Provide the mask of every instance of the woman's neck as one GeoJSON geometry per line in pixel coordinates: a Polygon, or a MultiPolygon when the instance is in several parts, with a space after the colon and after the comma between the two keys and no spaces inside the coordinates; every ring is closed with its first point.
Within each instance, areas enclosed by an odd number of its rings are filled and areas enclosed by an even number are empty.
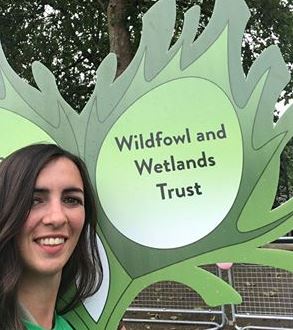
{"type": "Polygon", "coordinates": [[[57,274],[53,276],[32,276],[32,274],[27,274],[22,276],[19,286],[18,291],[18,300],[29,312],[37,322],[41,326],[46,329],[52,329],[53,325],[54,314],[57,296],[60,283],[61,279],[61,274],[57,274]]]}

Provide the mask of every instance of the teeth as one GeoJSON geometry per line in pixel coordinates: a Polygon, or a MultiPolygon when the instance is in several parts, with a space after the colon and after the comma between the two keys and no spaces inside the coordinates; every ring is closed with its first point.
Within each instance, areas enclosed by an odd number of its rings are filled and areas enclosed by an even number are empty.
{"type": "Polygon", "coordinates": [[[66,241],[65,240],[64,238],[44,238],[40,239],[40,244],[43,245],[48,245],[52,246],[62,244],[66,241]]]}

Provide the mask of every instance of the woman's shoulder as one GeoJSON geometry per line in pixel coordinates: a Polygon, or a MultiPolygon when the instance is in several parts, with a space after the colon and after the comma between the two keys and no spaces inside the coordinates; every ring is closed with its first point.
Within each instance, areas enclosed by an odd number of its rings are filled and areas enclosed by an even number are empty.
{"type": "Polygon", "coordinates": [[[59,315],[56,315],[55,322],[55,328],[54,326],[53,330],[73,330],[73,329],[65,319],[59,315]]]}
{"type": "MultiPolygon", "coordinates": [[[[55,325],[53,329],[51,330],[73,330],[73,329],[66,320],[62,317],[56,314],[55,319],[55,325]]],[[[42,327],[29,321],[25,321],[27,320],[23,321],[25,326],[27,330],[45,330],[42,327]]]]}

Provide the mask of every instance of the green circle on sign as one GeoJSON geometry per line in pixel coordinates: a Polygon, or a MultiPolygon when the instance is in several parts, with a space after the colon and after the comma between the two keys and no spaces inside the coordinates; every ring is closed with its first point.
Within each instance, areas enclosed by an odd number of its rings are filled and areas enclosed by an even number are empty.
{"type": "Polygon", "coordinates": [[[218,226],[228,213],[236,197],[239,187],[242,171],[243,150],[241,132],[237,116],[229,99],[219,87],[209,81],[198,78],[185,78],[172,81],[154,89],[135,102],[118,120],[107,135],[101,148],[97,164],[97,188],[101,204],[109,220],[123,235],[142,245],[161,249],[182,247],[197,241],[207,235],[218,226]]]}
{"type": "Polygon", "coordinates": [[[18,115],[4,109],[0,109],[0,137],[1,141],[0,146],[0,155],[1,159],[7,156],[14,151],[28,145],[36,143],[55,143],[52,138],[39,127],[28,120],[18,115]]]}

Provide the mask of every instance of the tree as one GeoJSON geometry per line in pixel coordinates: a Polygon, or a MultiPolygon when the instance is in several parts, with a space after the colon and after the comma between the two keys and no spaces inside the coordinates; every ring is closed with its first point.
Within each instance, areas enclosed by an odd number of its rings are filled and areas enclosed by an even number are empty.
{"type": "MultiPolygon", "coordinates": [[[[135,53],[139,43],[142,24],[141,19],[143,15],[157,0],[75,0],[71,1],[49,0],[16,2],[11,0],[1,1],[0,8],[0,38],[6,55],[9,61],[18,74],[33,84],[33,80],[31,72],[31,63],[35,60],[39,60],[49,68],[57,78],[60,91],[68,102],[80,112],[92,92],[95,82],[95,72],[104,57],[111,51],[116,52],[118,59],[118,75],[126,68],[135,53]]],[[[246,73],[257,56],[270,44],[278,44],[291,72],[293,71],[293,6],[288,0],[246,0],[251,10],[252,16],[248,24],[243,44],[243,65],[246,73]]],[[[201,16],[199,34],[206,25],[213,10],[214,0],[177,0],[177,23],[174,40],[179,36],[183,23],[184,12],[194,4],[201,4],[201,16]]],[[[287,100],[293,97],[292,86],[292,79],[283,97],[287,100]]]]}
{"type": "Polygon", "coordinates": [[[293,196],[293,140],[292,138],[289,142],[281,155],[280,171],[279,180],[279,184],[277,193],[276,198],[274,203],[274,207],[276,207],[285,202],[291,197],[293,196]]]}

